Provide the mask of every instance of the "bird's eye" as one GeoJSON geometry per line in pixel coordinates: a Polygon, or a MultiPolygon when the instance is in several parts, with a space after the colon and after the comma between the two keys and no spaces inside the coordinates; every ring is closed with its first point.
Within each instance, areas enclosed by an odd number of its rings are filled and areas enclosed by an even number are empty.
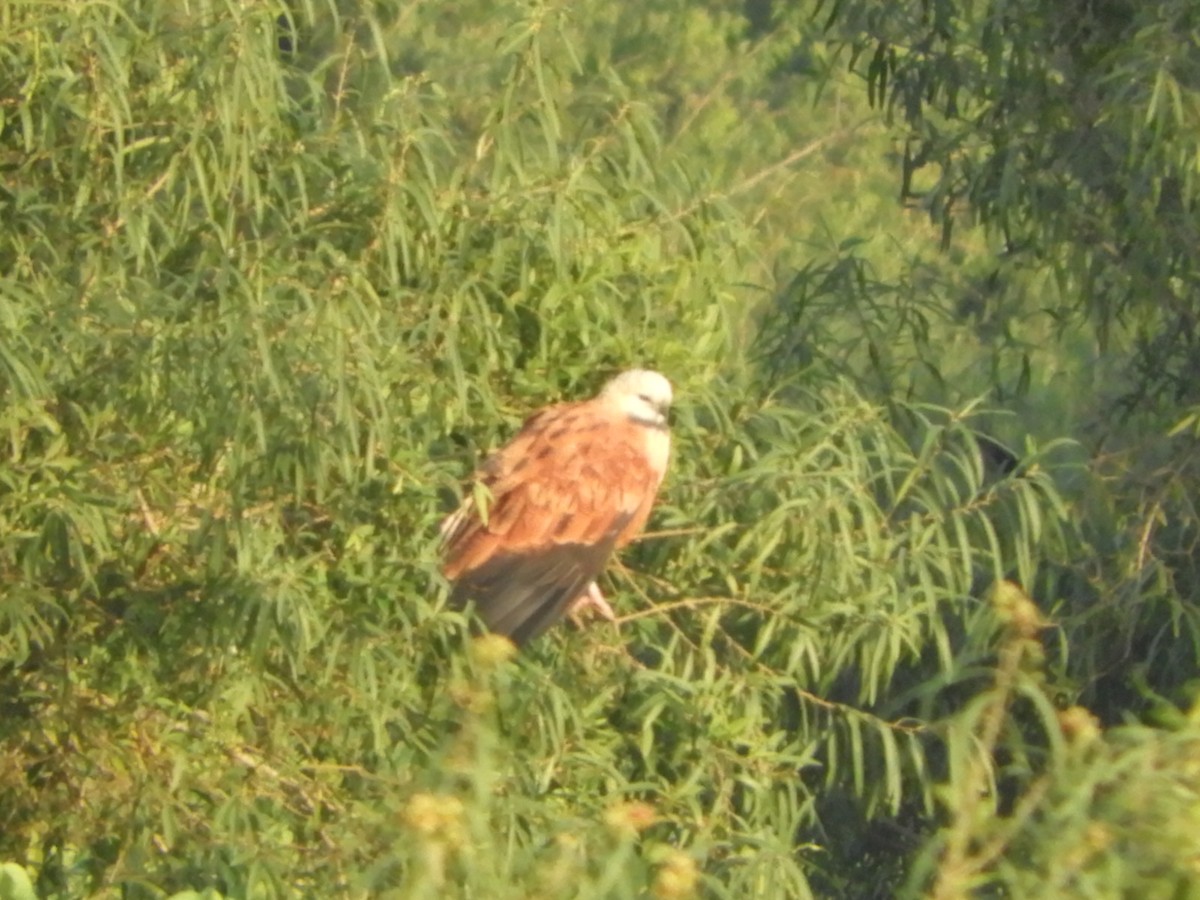
{"type": "Polygon", "coordinates": [[[638,399],[650,405],[653,405],[652,401],[649,395],[643,394],[639,394],[638,399]]]}

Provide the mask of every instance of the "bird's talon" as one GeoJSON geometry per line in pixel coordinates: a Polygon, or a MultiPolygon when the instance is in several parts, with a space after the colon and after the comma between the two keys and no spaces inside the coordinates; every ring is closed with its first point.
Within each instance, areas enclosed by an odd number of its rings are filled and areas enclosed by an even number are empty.
{"type": "Polygon", "coordinates": [[[577,624],[581,623],[582,613],[589,608],[594,610],[603,618],[609,621],[615,621],[616,617],[614,611],[601,592],[595,582],[590,582],[585,592],[573,601],[567,611],[568,616],[577,624]]]}

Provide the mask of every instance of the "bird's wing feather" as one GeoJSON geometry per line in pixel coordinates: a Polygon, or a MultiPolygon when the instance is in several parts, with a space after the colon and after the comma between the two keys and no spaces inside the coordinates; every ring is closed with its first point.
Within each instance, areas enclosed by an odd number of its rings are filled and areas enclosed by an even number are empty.
{"type": "Polygon", "coordinates": [[[446,549],[445,575],[456,583],[452,598],[461,605],[473,600],[482,619],[494,631],[511,636],[520,643],[534,637],[560,617],[568,606],[599,574],[617,542],[645,522],[662,474],[647,463],[643,428],[591,401],[551,407],[531,417],[513,441],[486,461],[477,478],[491,495],[486,517],[479,514],[474,496],[444,526],[446,549]]]}
{"type": "Polygon", "coordinates": [[[612,548],[612,542],[603,545],[556,544],[532,553],[495,555],[478,567],[462,575],[455,585],[451,600],[455,605],[464,606],[474,600],[476,612],[490,631],[507,636],[520,646],[538,636],[560,619],[573,600],[580,596],[602,568],[612,548]]]}

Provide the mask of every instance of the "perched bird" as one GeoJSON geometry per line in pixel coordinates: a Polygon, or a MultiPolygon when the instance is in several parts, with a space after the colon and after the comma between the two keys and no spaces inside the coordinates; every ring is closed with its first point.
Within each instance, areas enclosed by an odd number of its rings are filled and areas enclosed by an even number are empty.
{"type": "Polygon", "coordinates": [[[610,620],[615,617],[595,582],[613,551],[631,541],[644,528],[668,463],[670,444],[667,415],[673,397],[670,382],[658,372],[634,369],[612,378],[594,399],[551,406],[532,415],[511,442],[488,458],[475,477],[479,489],[443,523],[444,573],[454,584],[450,602],[461,607],[473,602],[476,612],[490,631],[507,636],[520,646],[540,635],[569,611],[591,604],[610,620]]]}

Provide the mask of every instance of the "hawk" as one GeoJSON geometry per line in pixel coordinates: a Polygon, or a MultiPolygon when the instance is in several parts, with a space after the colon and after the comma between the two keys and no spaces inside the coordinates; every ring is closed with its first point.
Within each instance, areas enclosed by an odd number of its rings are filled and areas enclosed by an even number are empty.
{"type": "Polygon", "coordinates": [[[613,552],[636,538],[646,523],[667,467],[670,445],[667,416],[672,400],[671,382],[657,372],[637,368],[614,377],[592,400],[554,405],[533,414],[508,444],[490,456],[474,476],[479,489],[443,523],[444,573],[453,584],[450,603],[461,608],[471,603],[486,627],[521,646],[543,633],[568,612],[591,604],[610,620],[615,617],[595,582],[613,552]]]}

